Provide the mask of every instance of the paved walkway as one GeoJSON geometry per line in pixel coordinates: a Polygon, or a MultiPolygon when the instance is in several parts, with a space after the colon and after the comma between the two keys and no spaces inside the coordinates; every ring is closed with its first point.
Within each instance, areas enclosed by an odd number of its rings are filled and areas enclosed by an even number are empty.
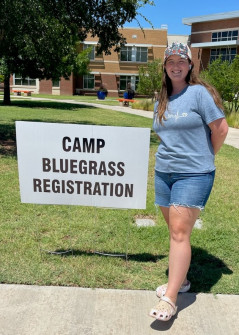
{"type": "Polygon", "coordinates": [[[151,291],[87,289],[72,287],[45,287],[18,285],[0,285],[0,335],[7,335],[155,335],[160,333],[178,335],[239,335],[239,296],[227,295],[196,294],[187,293],[178,297],[178,314],[168,322],[159,322],[148,316],[149,309],[157,303],[155,293],[151,291]]]}
{"type": "MultiPolygon", "coordinates": [[[[239,295],[220,295],[187,293],[179,296],[178,301],[178,314],[168,322],[162,322],[156,321],[148,316],[149,310],[158,302],[154,292],[138,290],[116,290],[92,289],[72,287],[47,287],[16,285],[2,285],[0,287],[0,335],[152,335],[160,333],[178,335],[239,335],[239,295]]],[[[102,107],[152,118],[152,113],[132,110],[126,107],[101,106],[102,107]]],[[[227,144],[232,145],[239,148],[239,130],[230,129],[227,144]]],[[[75,105],[75,101],[66,101],[75,105]]]]}

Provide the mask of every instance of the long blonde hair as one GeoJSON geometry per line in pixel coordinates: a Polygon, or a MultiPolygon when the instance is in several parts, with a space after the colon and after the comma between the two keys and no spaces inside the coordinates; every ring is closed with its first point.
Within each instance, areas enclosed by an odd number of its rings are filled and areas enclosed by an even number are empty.
{"type": "MultiPolygon", "coordinates": [[[[161,89],[159,95],[159,102],[157,110],[159,120],[162,125],[163,120],[165,120],[165,116],[164,114],[167,108],[168,102],[170,97],[172,93],[172,89],[173,89],[171,80],[167,74],[165,69],[163,69],[162,84],[161,89]]],[[[186,83],[189,85],[194,85],[199,84],[204,86],[209,92],[212,96],[216,105],[221,109],[223,110],[223,107],[222,100],[219,94],[215,88],[197,76],[195,74],[193,70],[193,63],[191,63],[192,67],[189,71],[185,79],[186,83]]]]}

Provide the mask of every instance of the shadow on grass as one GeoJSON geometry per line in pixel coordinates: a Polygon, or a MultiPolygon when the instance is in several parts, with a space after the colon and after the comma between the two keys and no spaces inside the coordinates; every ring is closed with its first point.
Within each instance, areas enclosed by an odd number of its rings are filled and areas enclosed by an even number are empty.
{"type": "MultiPolygon", "coordinates": [[[[219,281],[223,274],[230,275],[234,273],[222,260],[215,256],[209,253],[205,250],[201,248],[192,247],[192,259],[190,267],[188,274],[188,278],[191,282],[191,291],[197,293],[210,293],[213,286],[219,281]]],[[[168,275],[168,269],[166,274],[168,275]]]]}
{"type": "Polygon", "coordinates": [[[77,249],[66,250],[64,249],[58,249],[52,252],[52,254],[54,254],[59,255],[63,257],[75,256],[79,257],[80,256],[91,256],[108,257],[112,257],[127,258],[128,261],[147,262],[151,262],[155,263],[160,260],[166,257],[165,255],[155,255],[147,253],[133,254],[125,254],[114,252],[109,252],[103,251],[105,252],[93,251],[84,251],[77,249]]]}
{"type": "Polygon", "coordinates": [[[209,293],[214,285],[219,281],[223,274],[230,275],[234,273],[222,260],[215,256],[209,253],[205,250],[201,248],[192,247],[192,260],[188,275],[189,280],[192,282],[192,286],[191,290],[194,292],[200,292],[209,293]]]}
{"type": "Polygon", "coordinates": [[[15,125],[7,124],[0,124],[0,155],[11,156],[16,156],[16,136],[15,125]]]}
{"type": "MultiPolygon", "coordinates": [[[[13,119],[8,123],[0,124],[0,155],[11,156],[16,156],[16,139],[15,120],[13,119]]],[[[60,102],[36,101],[12,101],[11,106],[15,107],[34,109],[49,109],[70,110],[74,110],[84,108],[91,109],[95,109],[95,107],[86,105],[73,104],[69,104],[60,102]]],[[[44,119],[44,121],[40,118],[29,118],[25,119],[24,117],[20,120],[24,121],[35,122],[41,122],[64,123],[69,123],[69,120],[57,120],[54,118],[44,119]]],[[[81,121],[73,121],[72,124],[76,123],[81,125],[81,121]]],[[[83,121],[82,124],[94,124],[92,123],[83,121]]],[[[1,106],[4,108],[4,105],[1,106]]]]}
{"type": "Polygon", "coordinates": [[[84,106],[84,101],[80,104],[74,103],[69,103],[53,101],[40,101],[27,100],[18,101],[20,100],[15,100],[13,101],[12,101],[10,106],[14,106],[18,107],[34,109],[35,108],[40,109],[38,108],[51,109],[71,110],[72,110],[84,108],[91,109],[96,109],[96,107],[86,104],[84,106]]]}
{"type": "MultiPolygon", "coordinates": [[[[198,293],[202,292],[207,293],[211,292],[211,288],[219,281],[223,274],[231,275],[233,272],[222,260],[215,256],[209,253],[205,250],[201,248],[192,247],[192,260],[190,268],[188,274],[188,279],[192,282],[191,291],[198,293]]],[[[109,257],[119,257],[126,258],[126,254],[120,254],[122,253],[104,251],[100,252],[94,251],[85,251],[77,249],[73,249],[70,253],[66,253],[67,250],[59,249],[52,252],[60,255],[65,257],[74,256],[96,256],[94,255],[109,257]]],[[[142,253],[138,254],[127,254],[127,258],[129,261],[146,262],[156,262],[166,257],[165,255],[155,255],[148,253],[142,253]]],[[[166,274],[168,275],[168,269],[166,274]]]]}
{"type": "MultiPolygon", "coordinates": [[[[7,124],[1,125],[0,123],[0,155],[16,157],[17,156],[16,139],[16,133],[15,124],[7,124]]],[[[92,125],[95,123],[91,122],[87,122],[85,121],[83,122],[78,121],[76,122],[71,122],[71,124],[77,124],[92,125]]],[[[60,123],[69,123],[65,121],[61,121],[49,120],[47,121],[43,121],[45,122],[60,123]]],[[[39,119],[29,119],[25,121],[34,122],[44,122],[39,119]]]]}

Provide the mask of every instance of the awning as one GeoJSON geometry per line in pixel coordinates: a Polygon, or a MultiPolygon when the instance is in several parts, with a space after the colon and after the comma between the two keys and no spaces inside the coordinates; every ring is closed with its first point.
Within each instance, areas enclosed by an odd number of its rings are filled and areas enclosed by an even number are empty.
{"type": "Polygon", "coordinates": [[[231,40],[233,41],[228,41],[212,42],[194,43],[192,43],[190,47],[193,48],[210,48],[227,47],[231,47],[239,45],[239,40],[231,40]]]}

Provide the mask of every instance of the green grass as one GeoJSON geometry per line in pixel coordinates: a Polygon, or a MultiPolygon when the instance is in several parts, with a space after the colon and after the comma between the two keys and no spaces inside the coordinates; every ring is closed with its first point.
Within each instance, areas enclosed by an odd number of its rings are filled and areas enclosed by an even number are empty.
{"type": "Polygon", "coordinates": [[[229,126],[235,128],[239,129],[239,110],[238,112],[234,112],[228,113],[226,115],[226,119],[228,123],[229,126]]]}
{"type": "MultiPolygon", "coordinates": [[[[20,203],[15,138],[15,120],[29,120],[39,122],[57,122],[119,126],[151,127],[151,119],[128,114],[86,106],[72,105],[56,102],[48,102],[18,101],[14,100],[11,107],[0,106],[0,259],[0,282],[9,283],[113,288],[128,289],[154,289],[159,284],[167,281],[168,250],[169,246],[167,228],[160,214],[155,210],[153,181],[154,169],[154,156],[158,144],[156,136],[152,132],[151,136],[147,202],[147,208],[143,210],[121,210],[105,209],[77,206],[53,206],[24,204],[20,203]],[[155,227],[139,228],[135,225],[135,216],[155,218],[157,224],[155,227]],[[123,257],[108,257],[96,254],[95,250],[115,255],[128,253],[128,261],[123,257]],[[74,251],[63,255],[46,254],[45,250],[58,251],[70,250],[74,251]]],[[[239,150],[225,144],[216,158],[217,174],[213,191],[205,211],[200,215],[203,222],[203,230],[194,229],[191,238],[193,255],[189,278],[192,282],[192,291],[235,294],[239,294],[238,229],[239,214],[238,203],[239,161],[239,150]]]]}
{"type": "Polygon", "coordinates": [[[42,98],[58,100],[63,100],[67,99],[68,100],[72,100],[78,102],[86,102],[90,103],[108,105],[119,106],[119,102],[116,97],[106,97],[105,100],[98,100],[97,96],[92,96],[74,95],[70,96],[58,95],[54,95],[38,94],[34,94],[31,96],[38,98],[42,98]]]}
{"type": "MultiPolygon", "coordinates": [[[[32,94],[32,97],[36,98],[59,100],[69,100],[79,102],[84,102],[97,104],[113,106],[119,106],[119,102],[117,97],[107,97],[103,100],[98,100],[97,95],[93,96],[73,95],[66,95],[68,96],[62,95],[58,95],[40,94],[32,94]]],[[[18,100],[23,99],[18,97],[16,97],[18,96],[11,95],[11,100],[18,100]]],[[[143,102],[148,99],[138,98],[137,97],[137,101],[143,101],[143,102]]],[[[0,98],[3,97],[0,93],[0,98]]],[[[25,99],[27,99],[28,98],[23,98],[25,99]]]]}

